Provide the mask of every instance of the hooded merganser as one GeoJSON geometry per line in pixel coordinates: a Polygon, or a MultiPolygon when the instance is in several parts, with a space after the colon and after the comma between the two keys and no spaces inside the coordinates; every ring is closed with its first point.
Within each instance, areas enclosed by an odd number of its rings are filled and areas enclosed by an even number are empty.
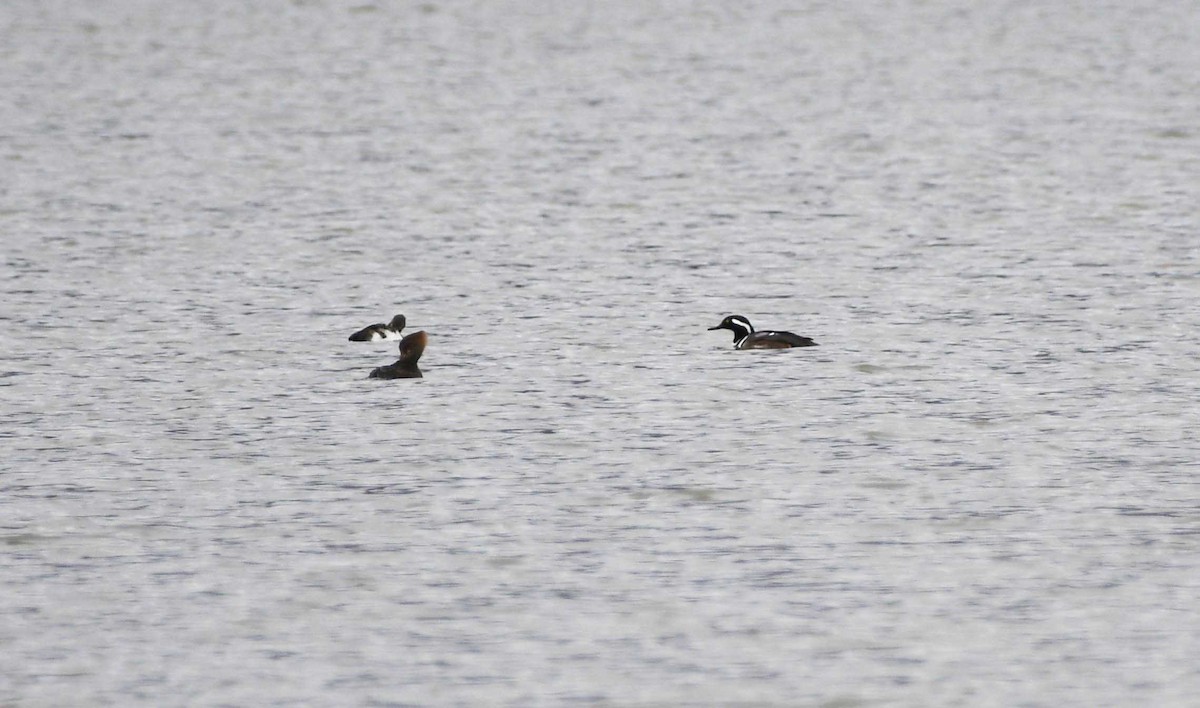
{"type": "Polygon", "coordinates": [[[405,315],[398,314],[387,324],[378,323],[370,325],[350,335],[349,341],[376,341],[400,339],[400,334],[406,323],[405,315]]]}
{"type": "Polygon", "coordinates": [[[389,365],[376,368],[369,374],[369,378],[382,379],[415,378],[422,378],[422,374],[417,364],[427,343],[427,335],[423,330],[404,336],[399,345],[400,358],[394,363],[389,365]]]}
{"type": "Polygon", "coordinates": [[[732,315],[724,318],[719,325],[709,328],[709,330],[726,329],[733,331],[735,349],[760,349],[783,348],[817,346],[816,342],[810,338],[783,331],[756,331],[747,318],[740,315],[732,315]]]}

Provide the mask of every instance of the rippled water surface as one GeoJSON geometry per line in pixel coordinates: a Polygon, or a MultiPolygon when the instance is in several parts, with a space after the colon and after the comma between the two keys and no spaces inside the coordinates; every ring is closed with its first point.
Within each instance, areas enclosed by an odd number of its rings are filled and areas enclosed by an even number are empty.
{"type": "Polygon", "coordinates": [[[0,703],[7,705],[367,705],[1188,706],[1200,695],[1200,345],[1200,9],[1190,3],[749,2],[41,2],[18,0],[0,6],[0,343],[0,703]],[[395,343],[348,343],[349,332],[401,312],[430,335],[421,380],[367,381],[368,371],[395,358],[395,343]],[[742,353],[711,327],[728,313],[817,338],[818,348],[742,353]]]}

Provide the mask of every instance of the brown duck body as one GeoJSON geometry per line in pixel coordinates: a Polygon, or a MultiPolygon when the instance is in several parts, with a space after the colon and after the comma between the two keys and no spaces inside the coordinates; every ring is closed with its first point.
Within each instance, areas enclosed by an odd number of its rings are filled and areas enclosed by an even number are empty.
{"type": "Polygon", "coordinates": [[[394,364],[376,368],[370,373],[369,378],[380,379],[422,378],[422,374],[417,364],[426,346],[428,338],[423,330],[404,336],[399,345],[400,357],[394,364]]]}
{"type": "Polygon", "coordinates": [[[774,349],[800,347],[817,346],[816,342],[810,338],[794,334],[790,332],[772,331],[762,331],[749,335],[737,345],[737,349],[774,349]]]}

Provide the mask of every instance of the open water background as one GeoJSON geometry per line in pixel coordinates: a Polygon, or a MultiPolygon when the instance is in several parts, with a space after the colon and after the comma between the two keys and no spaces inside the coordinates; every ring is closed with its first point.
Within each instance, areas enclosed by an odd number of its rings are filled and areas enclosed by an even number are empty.
{"type": "Polygon", "coordinates": [[[1200,4],[1177,2],[429,2],[204,2],[17,0],[0,5],[0,667],[0,705],[358,705],[1195,706],[1200,686],[1200,4]],[[349,344],[348,333],[401,311],[430,335],[422,381],[366,381],[367,372],[395,358],[395,343],[349,344]],[[736,353],[727,332],[705,331],[730,312],[818,339],[816,349],[736,353]]]}

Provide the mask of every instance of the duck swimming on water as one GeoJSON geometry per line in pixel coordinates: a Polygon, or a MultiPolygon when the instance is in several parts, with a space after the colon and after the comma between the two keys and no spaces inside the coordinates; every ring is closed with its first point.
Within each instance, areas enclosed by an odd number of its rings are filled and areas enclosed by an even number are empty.
{"type": "Polygon", "coordinates": [[[816,342],[811,338],[784,331],[755,331],[754,327],[746,317],[739,315],[731,315],[726,317],[716,326],[708,328],[710,330],[727,329],[733,332],[735,349],[767,349],[801,347],[817,346],[816,342]]]}
{"type": "Polygon", "coordinates": [[[422,378],[422,374],[417,364],[426,346],[428,338],[424,331],[418,331],[404,337],[399,344],[400,358],[393,364],[376,368],[370,373],[368,378],[381,379],[422,378]]]}
{"type": "Polygon", "coordinates": [[[404,329],[406,322],[405,316],[397,313],[388,324],[378,323],[367,326],[349,336],[349,341],[376,341],[401,339],[400,333],[404,329]]]}

